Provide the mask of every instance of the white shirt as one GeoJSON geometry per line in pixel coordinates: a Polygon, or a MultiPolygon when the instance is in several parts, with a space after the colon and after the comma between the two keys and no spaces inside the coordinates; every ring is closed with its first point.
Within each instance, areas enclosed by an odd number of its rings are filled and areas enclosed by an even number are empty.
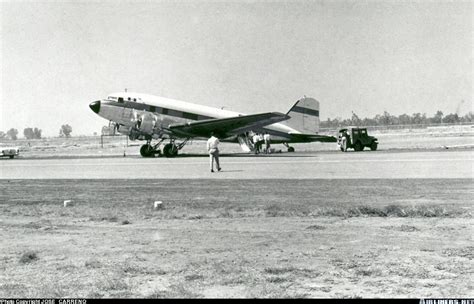
{"type": "Polygon", "coordinates": [[[259,137],[256,133],[253,137],[253,143],[257,143],[259,141],[259,137]]]}
{"type": "Polygon", "coordinates": [[[270,134],[265,134],[264,137],[265,142],[266,141],[270,141],[270,134]]]}
{"type": "Polygon", "coordinates": [[[207,150],[210,151],[212,149],[217,149],[218,147],[219,142],[218,138],[214,137],[216,136],[212,136],[208,139],[207,144],[207,150]]]}

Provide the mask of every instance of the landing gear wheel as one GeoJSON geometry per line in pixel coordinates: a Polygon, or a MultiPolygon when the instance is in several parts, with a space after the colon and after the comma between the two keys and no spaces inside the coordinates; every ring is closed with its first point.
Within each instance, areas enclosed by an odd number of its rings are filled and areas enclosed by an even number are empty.
{"type": "Polygon", "coordinates": [[[166,144],[163,149],[163,154],[167,157],[173,157],[177,156],[178,152],[178,147],[176,145],[169,143],[171,144],[166,144]]]}
{"type": "Polygon", "coordinates": [[[377,148],[378,144],[376,142],[372,142],[371,146],[370,147],[371,150],[373,151],[377,150],[377,148]]]}
{"type": "Polygon", "coordinates": [[[294,152],[295,151],[294,147],[289,146],[287,151],[290,152],[294,152]]]}
{"type": "Polygon", "coordinates": [[[146,145],[142,145],[140,149],[140,153],[142,157],[154,157],[154,150],[152,146],[148,144],[144,144],[146,145]]]}
{"type": "Polygon", "coordinates": [[[359,141],[355,143],[354,148],[355,151],[362,151],[364,147],[359,141]]]}

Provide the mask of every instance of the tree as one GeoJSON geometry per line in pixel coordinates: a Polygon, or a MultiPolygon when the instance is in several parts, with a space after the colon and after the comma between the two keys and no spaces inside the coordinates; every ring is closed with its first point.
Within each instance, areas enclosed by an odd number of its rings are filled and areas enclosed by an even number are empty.
{"type": "Polygon", "coordinates": [[[17,140],[18,131],[17,129],[11,128],[11,129],[7,131],[7,135],[13,140],[17,140]]]}
{"type": "Polygon", "coordinates": [[[361,120],[356,113],[352,112],[351,123],[351,124],[355,126],[359,126],[361,124],[361,120]]]}
{"type": "Polygon", "coordinates": [[[6,137],[7,135],[5,132],[1,131],[0,132],[0,139],[2,139],[6,137]]]}
{"type": "Polygon", "coordinates": [[[474,114],[473,112],[469,112],[469,113],[462,117],[462,121],[465,122],[473,122],[474,120],[474,114]]]}
{"type": "Polygon", "coordinates": [[[35,127],[34,129],[32,128],[25,128],[23,133],[26,139],[40,139],[41,137],[41,132],[43,131],[35,127]]]}
{"type": "Polygon", "coordinates": [[[441,123],[443,118],[443,112],[439,110],[438,110],[432,119],[431,118],[432,123],[441,123]]]}
{"type": "Polygon", "coordinates": [[[442,121],[445,123],[457,123],[461,120],[460,119],[457,113],[453,114],[449,114],[444,117],[442,121]]]}
{"type": "Polygon", "coordinates": [[[67,125],[62,125],[60,131],[60,137],[64,137],[64,136],[68,138],[69,136],[70,138],[70,134],[72,131],[72,127],[70,125],[66,124],[67,125]]]}
{"type": "Polygon", "coordinates": [[[35,127],[33,131],[35,136],[35,138],[40,139],[41,139],[41,136],[42,130],[35,127]]]}
{"type": "Polygon", "coordinates": [[[33,129],[29,127],[30,128],[25,128],[23,133],[25,138],[28,139],[34,139],[35,137],[35,135],[33,129]]]}

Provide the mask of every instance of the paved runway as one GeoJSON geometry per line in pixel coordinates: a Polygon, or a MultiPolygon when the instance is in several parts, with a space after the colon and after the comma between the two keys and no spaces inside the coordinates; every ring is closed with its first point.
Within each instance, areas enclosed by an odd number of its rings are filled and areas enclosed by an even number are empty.
{"type": "Polygon", "coordinates": [[[297,179],[326,178],[334,179],[351,178],[473,178],[474,150],[440,150],[440,151],[388,152],[375,152],[367,151],[357,153],[353,152],[343,153],[335,151],[334,153],[289,153],[269,155],[225,155],[221,157],[222,172],[216,173],[209,172],[209,161],[206,155],[199,156],[185,155],[175,158],[143,158],[136,156],[121,158],[88,158],[66,159],[0,159],[0,179],[99,179],[103,178],[120,179],[156,178],[161,179],[204,178],[233,179],[280,179],[284,178],[297,179]]]}

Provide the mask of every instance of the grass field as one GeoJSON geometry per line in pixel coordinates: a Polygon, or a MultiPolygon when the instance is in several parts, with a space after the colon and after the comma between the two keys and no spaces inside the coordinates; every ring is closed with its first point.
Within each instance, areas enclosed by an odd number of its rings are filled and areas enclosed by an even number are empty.
{"type": "Polygon", "coordinates": [[[473,209],[474,188],[472,179],[381,179],[377,180],[235,180],[231,181],[207,180],[0,180],[0,297],[291,297],[472,297],[473,229],[473,209]],[[163,209],[153,210],[153,201],[163,200],[163,209]],[[73,200],[73,206],[63,207],[63,200],[73,200]]]}

